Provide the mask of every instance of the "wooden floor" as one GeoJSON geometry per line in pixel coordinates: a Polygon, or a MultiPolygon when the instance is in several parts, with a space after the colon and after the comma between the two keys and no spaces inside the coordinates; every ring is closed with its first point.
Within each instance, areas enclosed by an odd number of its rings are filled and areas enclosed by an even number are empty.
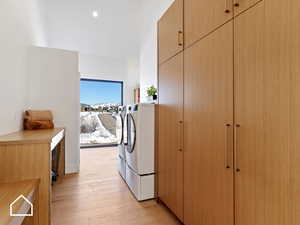
{"type": "Polygon", "coordinates": [[[79,175],[67,176],[53,186],[52,199],[52,225],[173,225],[180,224],[167,209],[162,206],[157,204],[154,200],[138,203],[134,198],[124,182],[117,172],[117,153],[116,148],[100,148],[98,149],[87,149],[81,150],[81,170],[79,175]]]}

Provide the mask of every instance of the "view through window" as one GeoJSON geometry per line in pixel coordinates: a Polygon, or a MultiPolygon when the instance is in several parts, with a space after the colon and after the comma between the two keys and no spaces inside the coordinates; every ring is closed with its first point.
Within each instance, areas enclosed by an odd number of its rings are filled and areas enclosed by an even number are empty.
{"type": "Polygon", "coordinates": [[[80,87],[81,95],[80,93],[81,110],[80,117],[81,125],[80,142],[82,147],[104,146],[117,144],[117,127],[116,114],[119,106],[123,104],[123,82],[111,81],[98,80],[82,79],[80,83],[80,87]]]}

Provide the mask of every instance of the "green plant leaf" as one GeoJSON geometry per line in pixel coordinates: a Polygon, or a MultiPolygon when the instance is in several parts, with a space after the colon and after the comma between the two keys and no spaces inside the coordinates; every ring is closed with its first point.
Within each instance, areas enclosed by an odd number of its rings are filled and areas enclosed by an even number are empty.
{"type": "Polygon", "coordinates": [[[148,96],[153,96],[157,94],[157,90],[153,85],[147,89],[147,92],[148,96]]]}

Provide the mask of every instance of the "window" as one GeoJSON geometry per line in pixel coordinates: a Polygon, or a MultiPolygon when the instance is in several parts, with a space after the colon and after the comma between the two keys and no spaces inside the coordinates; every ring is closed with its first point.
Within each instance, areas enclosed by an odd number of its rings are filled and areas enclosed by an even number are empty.
{"type": "Polygon", "coordinates": [[[80,98],[81,106],[80,119],[81,123],[80,134],[80,142],[82,147],[89,147],[102,146],[115,145],[118,143],[116,131],[117,127],[116,119],[115,115],[119,106],[123,104],[123,82],[115,81],[97,80],[85,79],[81,79],[80,86],[80,92],[81,90],[80,98]]]}

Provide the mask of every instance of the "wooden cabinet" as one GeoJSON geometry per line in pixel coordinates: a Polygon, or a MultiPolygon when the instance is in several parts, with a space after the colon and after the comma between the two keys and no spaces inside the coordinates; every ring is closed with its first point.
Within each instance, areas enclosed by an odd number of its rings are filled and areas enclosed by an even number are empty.
{"type": "MultiPolygon", "coordinates": [[[[280,17],[281,22],[280,26],[282,29],[279,36],[272,40],[267,47],[271,49],[277,45],[277,41],[282,40],[281,37],[284,36],[285,41],[280,43],[280,47],[276,53],[276,63],[272,57],[268,59],[267,63],[271,63],[267,69],[271,75],[276,71],[281,71],[280,75],[281,79],[287,80],[291,81],[288,86],[284,85],[285,89],[285,93],[289,93],[289,107],[284,106],[286,111],[290,111],[288,124],[289,128],[289,155],[290,153],[289,162],[290,166],[289,177],[289,186],[288,193],[284,192],[290,196],[290,200],[288,204],[290,224],[295,225],[300,224],[300,191],[300,135],[300,22],[300,2],[296,0],[289,0],[287,5],[284,5],[285,2],[280,2],[282,8],[276,10],[284,10],[280,17]],[[277,54],[284,48],[289,48],[289,52],[283,54],[290,57],[286,59],[283,59],[281,54],[277,54]],[[287,21],[289,31],[285,32],[287,21]],[[272,69],[271,65],[275,63],[276,67],[272,69]],[[282,71],[283,65],[285,69],[282,71]],[[290,44],[286,44],[287,41],[290,44]],[[291,76],[287,76],[288,73],[291,76]]],[[[271,36],[276,26],[268,27],[268,35],[271,36]]],[[[284,118],[280,117],[281,119],[280,129],[283,123],[285,123],[284,118]]],[[[284,96],[281,96],[282,105],[284,105],[284,96]]],[[[277,6],[269,4],[271,8],[270,11],[277,6]]],[[[284,163],[280,162],[280,167],[284,167],[284,163]]],[[[275,21],[275,15],[273,15],[272,20],[275,21]]],[[[280,4],[278,0],[276,0],[276,4],[280,4]]],[[[281,151],[280,150],[277,146],[277,151],[281,151]]],[[[277,219],[280,215],[276,215],[277,219]]],[[[282,140],[281,143],[285,143],[282,140]]]]}
{"type": "Polygon", "coordinates": [[[39,204],[38,193],[40,180],[36,179],[34,180],[27,180],[15,182],[4,183],[0,183],[0,219],[1,217],[0,225],[6,225],[8,224],[13,225],[40,225],[38,220],[39,216],[39,204]],[[22,217],[10,216],[10,204],[12,209],[11,213],[16,214],[32,214],[32,216],[22,217]],[[28,200],[29,202],[25,201],[28,200]]]}
{"type": "Polygon", "coordinates": [[[237,15],[253,6],[257,3],[263,0],[233,0],[234,2],[234,14],[237,15]]]}
{"type": "Polygon", "coordinates": [[[233,203],[233,56],[233,24],[230,22],[215,32],[211,34],[185,51],[184,56],[184,171],[184,216],[185,224],[191,225],[195,224],[228,225],[233,225],[234,212],[233,203]]]}
{"type": "Polygon", "coordinates": [[[158,22],[158,43],[159,49],[158,53],[159,57],[159,64],[165,61],[179,52],[183,50],[183,0],[176,0],[172,5],[158,22]]]}
{"type": "Polygon", "coordinates": [[[233,17],[233,4],[232,0],[184,0],[184,29],[185,47],[189,46],[196,41],[200,39],[217,28],[222,25],[233,17]]]}
{"type": "Polygon", "coordinates": [[[37,196],[39,200],[38,215],[39,225],[51,225],[51,180],[52,160],[52,152],[56,148],[59,153],[58,160],[58,167],[56,172],[58,173],[59,177],[63,177],[65,173],[65,128],[54,128],[56,129],[36,130],[29,130],[16,132],[6,135],[0,136],[0,183],[8,183],[34,179],[40,181],[37,196]]]}
{"type": "MultiPolygon", "coordinates": [[[[160,66],[160,72],[177,70],[184,67],[183,80],[183,113],[184,117],[183,138],[183,179],[184,187],[174,181],[171,190],[184,191],[183,197],[184,225],[300,225],[300,72],[300,4],[299,0],[261,0],[234,0],[240,4],[235,6],[236,17],[232,18],[232,14],[228,13],[228,18],[216,18],[219,11],[216,1],[186,0],[184,13],[185,21],[185,41],[186,47],[183,52],[183,63],[175,58],[160,66]]],[[[161,96],[170,96],[164,99],[164,104],[174,106],[181,101],[181,87],[176,75],[173,71],[168,80],[159,79],[161,96]]],[[[160,122],[161,126],[168,123],[174,124],[163,127],[161,136],[166,135],[177,141],[177,131],[173,114],[164,109],[166,113],[160,122]]],[[[165,169],[163,164],[158,172],[161,180],[171,182],[174,171],[165,169]]],[[[166,159],[174,153],[169,150],[159,154],[159,158],[166,159]]],[[[164,188],[167,197],[172,191],[164,188]]],[[[168,149],[166,142],[162,149],[168,149]]]]}
{"type": "Polygon", "coordinates": [[[159,117],[158,146],[158,196],[175,214],[183,222],[183,141],[183,136],[182,134],[183,130],[183,54],[181,53],[160,66],[159,73],[159,109],[158,113],[159,117]]]}
{"type": "Polygon", "coordinates": [[[274,1],[263,1],[239,16],[235,20],[235,120],[237,124],[236,131],[236,176],[235,180],[236,204],[236,225],[270,224],[275,225],[287,224],[292,225],[300,224],[300,197],[299,193],[300,187],[300,141],[300,45],[300,26],[297,22],[300,18],[300,2],[295,0],[282,1],[276,0],[274,1]]]}
{"type": "MultiPolygon", "coordinates": [[[[265,224],[274,224],[272,223],[265,223],[265,211],[266,203],[265,198],[267,185],[266,180],[267,158],[273,158],[272,145],[265,143],[267,135],[268,130],[266,126],[265,119],[267,112],[265,95],[266,81],[266,77],[264,71],[264,66],[265,62],[264,57],[264,8],[262,3],[260,5],[239,16],[235,21],[235,91],[236,131],[235,150],[236,164],[236,169],[241,171],[236,173],[236,206],[236,225],[242,225],[265,224]]],[[[276,169],[274,172],[281,172],[276,169]]],[[[272,132],[277,132],[275,128],[272,132]]]]}

